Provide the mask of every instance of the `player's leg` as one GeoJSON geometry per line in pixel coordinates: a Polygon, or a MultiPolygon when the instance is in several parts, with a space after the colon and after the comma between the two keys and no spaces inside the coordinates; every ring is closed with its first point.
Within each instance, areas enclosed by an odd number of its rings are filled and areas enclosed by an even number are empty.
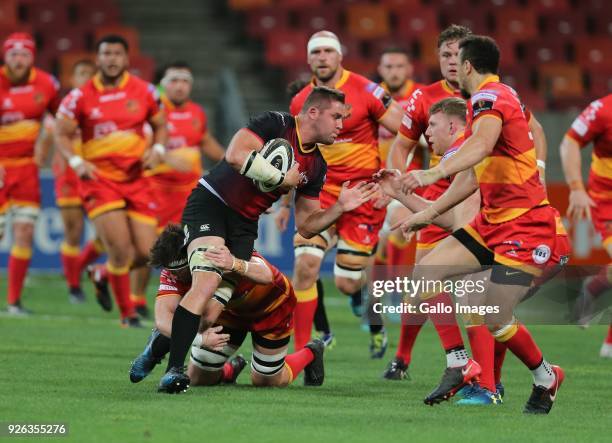
{"type": "Polygon", "coordinates": [[[317,295],[317,305],[314,316],[314,321],[315,329],[318,333],[319,337],[324,343],[327,349],[331,349],[335,346],[336,340],[334,334],[332,333],[326,311],[324,300],[324,286],[322,280],[319,278],[316,283],[317,295]]]}
{"type": "Polygon", "coordinates": [[[294,248],[295,258],[292,284],[297,299],[297,303],[294,312],[294,350],[299,350],[310,340],[313,321],[318,301],[317,282],[322,261],[331,241],[331,236],[327,231],[307,240],[296,233],[294,237],[294,248]]]}
{"type": "Polygon", "coordinates": [[[59,206],[61,216],[64,228],[64,239],[60,247],[61,261],[69,291],[71,303],[80,303],[85,300],[80,283],[81,274],[79,260],[80,252],[80,244],[84,226],[83,208],[80,205],[78,206],[59,206]]]}

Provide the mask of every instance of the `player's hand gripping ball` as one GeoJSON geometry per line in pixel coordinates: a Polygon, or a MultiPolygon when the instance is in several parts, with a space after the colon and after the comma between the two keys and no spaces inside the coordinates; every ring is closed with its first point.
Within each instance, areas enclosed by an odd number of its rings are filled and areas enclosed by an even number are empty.
{"type": "MultiPolygon", "coordinates": [[[[282,138],[277,138],[269,141],[264,145],[260,152],[264,159],[274,167],[282,172],[284,176],[294,163],[294,156],[293,149],[289,142],[282,138]]],[[[271,185],[257,181],[254,183],[261,192],[271,192],[278,188],[279,184],[275,185],[271,185]]]]}

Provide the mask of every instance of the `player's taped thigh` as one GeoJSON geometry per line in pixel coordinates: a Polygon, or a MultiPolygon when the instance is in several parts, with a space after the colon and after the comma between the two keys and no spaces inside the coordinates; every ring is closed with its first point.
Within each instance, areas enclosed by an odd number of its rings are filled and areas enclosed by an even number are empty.
{"type": "Polygon", "coordinates": [[[212,372],[222,370],[224,364],[236,351],[238,347],[228,342],[221,351],[211,350],[211,349],[194,346],[191,347],[190,362],[195,366],[205,371],[212,372]]]}
{"type": "Polygon", "coordinates": [[[223,275],[223,271],[215,265],[204,255],[207,250],[211,250],[216,247],[213,245],[204,245],[195,247],[193,251],[189,255],[189,265],[191,273],[198,272],[211,272],[216,274],[220,277],[224,276],[223,275]]]}
{"type": "Polygon", "coordinates": [[[499,264],[493,265],[490,281],[493,283],[501,285],[530,287],[535,276],[519,269],[499,264]]]}
{"type": "Polygon", "coordinates": [[[346,278],[354,280],[360,280],[364,274],[362,272],[368,264],[372,252],[367,252],[358,249],[348,244],[344,240],[340,239],[338,242],[336,260],[334,267],[334,276],[346,278]]]}
{"type": "Polygon", "coordinates": [[[15,205],[11,207],[11,214],[12,222],[14,223],[35,224],[37,220],[40,213],[40,208],[32,206],[24,205],[15,205]]]}
{"type": "Polygon", "coordinates": [[[322,259],[325,255],[326,251],[332,246],[333,239],[328,230],[320,233],[309,239],[306,238],[297,233],[294,236],[294,255],[297,257],[303,254],[309,254],[322,259]]]}
{"type": "Polygon", "coordinates": [[[235,282],[225,276],[222,276],[222,280],[213,294],[212,298],[220,303],[224,306],[226,306],[230,300],[232,296],[234,290],[236,286],[235,282]]]}

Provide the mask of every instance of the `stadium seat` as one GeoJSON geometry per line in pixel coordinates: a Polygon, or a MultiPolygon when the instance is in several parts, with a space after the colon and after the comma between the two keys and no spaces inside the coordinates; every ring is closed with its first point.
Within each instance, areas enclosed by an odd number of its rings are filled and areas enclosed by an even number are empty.
{"type": "Polygon", "coordinates": [[[15,32],[25,32],[29,33],[33,35],[33,30],[31,26],[26,24],[14,24],[12,25],[4,25],[0,26],[0,42],[2,42],[11,34],[15,32]]]}
{"type": "Polygon", "coordinates": [[[476,14],[471,13],[469,8],[460,8],[456,10],[452,9],[447,10],[443,8],[440,13],[442,29],[452,24],[456,24],[468,27],[476,34],[487,34],[489,31],[489,20],[490,22],[489,14],[483,10],[476,14]]]}
{"type": "Polygon", "coordinates": [[[536,112],[543,111],[547,109],[547,105],[546,101],[543,96],[539,92],[528,89],[518,89],[518,93],[522,103],[531,111],[536,112]]]}
{"type": "Polygon", "coordinates": [[[373,58],[354,58],[348,57],[343,59],[343,66],[348,70],[370,78],[376,73],[377,66],[378,64],[378,60],[373,58]]]}
{"type": "Polygon", "coordinates": [[[560,13],[554,12],[543,15],[544,32],[554,39],[559,36],[574,37],[585,34],[587,21],[583,12],[575,11],[570,14],[566,13],[560,13]]]}
{"type": "Polygon", "coordinates": [[[284,0],[278,4],[274,7],[280,7],[286,9],[302,9],[319,7],[323,0],[284,0]]]}
{"type": "Polygon", "coordinates": [[[340,27],[340,7],[333,5],[331,5],[324,8],[309,8],[304,10],[300,10],[297,18],[298,22],[298,29],[302,30],[309,35],[320,30],[338,30],[340,27]]]}
{"type": "Polygon", "coordinates": [[[380,3],[387,6],[392,12],[398,12],[420,8],[422,4],[421,0],[380,0],[380,3]]]}
{"type": "Polygon", "coordinates": [[[494,35],[495,40],[500,50],[500,67],[504,68],[509,67],[515,67],[518,61],[517,54],[517,43],[514,38],[510,35],[494,35]]]}
{"type": "Polygon", "coordinates": [[[599,69],[604,71],[608,71],[612,70],[612,57],[609,56],[612,54],[612,40],[608,37],[582,37],[576,39],[575,43],[576,53],[576,63],[580,64],[584,69],[595,70],[599,69]]]}
{"type": "Polygon", "coordinates": [[[89,60],[95,63],[96,56],[95,53],[80,51],[74,51],[61,54],[58,59],[58,78],[63,88],[70,88],[70,79],[73,67],[75,63],[81,60],[89,60]]]}
{"type": "Polygon", "coordinates": [[[130,54],[139,54],[139,36],[138,32],[135,28],[122,26],[118,25],[112,26],[106,26],[100,27],[95,29],[94,36],[94,40],[97,41],[102,37],[109,34],[116,34],[122,36],[128,42],[130,54]]]}
{"type": "Polygon", "coordinates": [[[248,14],[246,27],[248,35],[252,37],[259,38],[265,37],[268,33],[276,31],[280,29],[289,29],[288,11],[282,8],[270,8],[262,8],[256,11],[252,11],[248,14]]]}
{"type": "Polygon", "coordinates": [[[41,33],[44,50],[53,51],[58,55],[60,53],[74,51],[84,51],[86,48],[86,39],[87,29],[80,27],[69,26],[60,28],[52,27],[42,27],[38,28],[39,32],[41,33]]]}
{"type": "Polygon", "coordinates": [[[437,34],[440,30],[438,20],[438,15],[436,10],[432,8],[420,8],[422,9],[409,10],[403,11],[397,15],[396,20],[397,20],[395,34],[399,39],[413,39],[416,37],[420,37],[424,32],[437,34]]]}
{"type": "Polygon", "coordinates": [[[566,14],[571,10],[570,4],[568,0],[527,0],[526,5],[530,9],[537,14],[564,13],[566,14]]]}
{"type": "Polygon", "coordinates": [[[598,97],[602,97],[609,94],[612,89],[612,71],[608,70],[610,71],[604,72],[592,71],[588,73],[589,85],[589,92],[591,96],[598,97]]]}
{"type": "Polygon", "coordinates": [[[78,10],[77,14],[79,24],[88,24],[94,26],[107,26],[120,24],[120,16],[119,11],[114,2],[107,0],[101,1],[80,1],[78,4],[78,10]]]}
{"type": "Polygon", "coordinates": [[[555,99],[562,98],[567,98],[580,97],[584,94],[583,77],[581,67],[571,64],[553,63],[538,65],[539,87],[540,92],[555,99]]]}
{"type": "Polygon", "coordinates": [[[268,36],[266,40],[266,49],[265,56],[267,63],[274,66],[285,67],[291,66],[298,63],[304,64],[306,60],[306,48],[308,36],[300,31],[280,30],[272,36],[268,36]]]}
{"type": "Polygon", "coordinates": [[[17,21],[17,4],[16,0],[2,0],[0,3],[0,27],[16,25],[17,21]]]}
{"type": "Polygon", "coordinates": [[[511,67],[507,67],[500,70],[500,77],[502,81],[513,88],[522,96],[523,92],[528,93],[534,90],[534,85],[531,70],[521,66],[515,66],[511,67]]]}
{"type": "Polygon", "coordinates": [[[591,21],[592,27],[589,28],[589,31],[598,36],[607,36],[608,38],[612,38],[612,12],[608,12],[610,13],[594,14],[591,17],[591,21]]]}
{"type": "Polygon", "coordinates": [[[501,8],[494,10],[495,34],[499,36],[508,37],[512,38],[517,41],[535,38],[538,36],[538,29],[536,17],[533,12],[525,9],[513,8],[501,8]]]}
{"type": "Polygon", "coordinates": [[[154,76],[155,72],[155,60],[149,56],[141,54],[135,55],[130,55],[130,64],[129,71],[134,74],[143,79],[150,82],[153,81],[154,76]]]}
{"type": "Polygon", "coordinates": [[[535,66],[541,63],[547,63],[554,62],[561,63],[568,62],[571,45],[570,41],[559,37],[547,39],[548,40],[540,39],[519,44],[519,51],[522,56],[522,60],[531,66],[535,66]]]}
{"type": "Polygon", "coordinates": [[[347,30],[353,37],[366,40],[387,37],[390,33],[389,12],[384,6],[367,3],[350,4],[346,9],[347,23],[347,30]]]}
{"type": "Polygon", "coordinates": [[[59,0],[49,1],[25,1],[21,0],[21,4],[26,10],[26,14],[27,22],[36,27],[39,26],[43,26],[47,27],[54,26],[59,29],[65,28],[69,25],[68,14],[68,5],[66,1],[59,0]]]}
{"type": "Polygon", "coordinates": [[[273,0],[229,0],[229,5],[231,9],[238,11],[244,11],[251,10],[263,7],[270,6],[274,3],[273,0]]]}

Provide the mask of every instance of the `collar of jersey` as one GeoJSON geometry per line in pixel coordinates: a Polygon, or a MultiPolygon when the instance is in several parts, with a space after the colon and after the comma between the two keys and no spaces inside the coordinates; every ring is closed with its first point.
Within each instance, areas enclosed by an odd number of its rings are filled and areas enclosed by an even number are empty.
{"type": "Polygon", "coordinates": [[[302,143],[301,138],[298,121],[297,117],[294,117],[295,125],[296,129],[296,133],[298,141],[298,150],[302,153],[308,153],[313,152],[317,147],[316,143],[312,148],[308,150],[304,149],[302,143]]]}
{"type": "MultiPolygon", "coordinates": [[[[31,83],[35,80],[37,73],[37,72],[35,67],[31,67],[30,72],[28,79],[26,83],[31,83]]],[[[4,76],[8,79],[9,79],[8,68],[5,64],[1,69],[4,76]]]]}
{"type": "Polygon", "coordinates": [[[164,106],[170,110],[178,110],[184,107],[191,100],[187,100],[182,104],[178,106],[173,103],[167,96],[164,92],[160,95],[160,99],[164,106]]]}
{"type": "Polygon", "coordinates": [[[500,80],[499,76],[497,75],[489,75],[480,83],[476,89],[477,91],[482,89],[483,86],[489,83],[495,82],[499,82],[500,80]]]}
{"type": "MultiPolygon", "coordinates": [[[[414,84],[414,80],[408,79],[404,82],[404,85],[403,85],[398,93],[394,95],[394,99],[396,97],[401,98],[406,96],[408,91],[411,89],[414,84]]],[[[391,94],[391,93],[388,86],[385,82],[381,82],[380,85],[387,93],[391,94]]]]}
{"type": "MultiPolygon", "coordinates": [[[[333,87],[334,89],[338,89],[342,87],[346,82],[351,73],[351,72],[346,69],[342,68],[343,72],[340,79],[338,81],[333,87]]],[[[315,77],[312,81],[313,87],[317,86],[315,77]]]]}
{"type": "Polygon", "coordinates": [[[455,89],[450,85],[446,79],[442,79],[441,82],[442,88],[449,93],[455,95],[456,93],[455,89]]]}
{"type": "MultiPolygon", "coordinates": [[[[116,89],[114,88],[108,88],[104,86],[101,80],[101,74],[99,73],[93,77],[93,84],[96,89],[101,92],[107,89],[116,89]]],[[[130,77],[130,75],[127,71],[122,74],[122,77],[117,88],[118,89],[123,89],[126,85],[130,77]]]]}

